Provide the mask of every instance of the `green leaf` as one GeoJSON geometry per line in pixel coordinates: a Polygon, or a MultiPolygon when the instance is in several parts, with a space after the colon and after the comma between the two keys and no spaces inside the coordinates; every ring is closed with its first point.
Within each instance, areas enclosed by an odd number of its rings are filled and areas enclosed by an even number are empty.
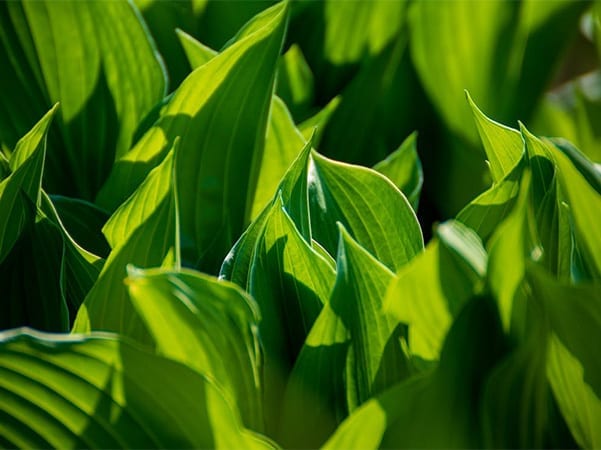
{"type": "Polygon", "coordinates": [[[398,149],[374,166],[373,169],[389,178],[405,195],[411,204],[414,210],[417,211],[423,182],[423,175],[422,166],[417,151],[416,143],[417,135],[415,131],[405,139],[398,149]]]}
{"type": "MultiPolygon", "coordinates": [[[[501,362],[492,370],[482,393],[483,448],[541,448],[550,444],[545,440],[549,426],[554,426],[549,420],[550,399],[546,371],[547,350],[548,350],[546,329],[543,324],[543,310],[537,309],[530,314],[529,330],[525,342],[521,343],[501,362]]],[[[528,307],[532,307],[534,303],[529,301],[528,307]]]]}
{"type": "Polygon", "coordinates": [[[145,344],[152,344],[152,338],[139,316],[134,310],[123,282],[128,264],[144,267],[160,266],[169,252],[179,241],[176,225],[176,207],[174,170],[175,148],[173,148],[162,163],[150,172],[147,178],[131,197],[110,218],[103,230],[112,250],[97,280],[87,296],[77,315],[73,330],[82,333],[94,330],[111,330],[129,336],[145,344]]]}
{"type": "MultiPolygon", "coordinates": [[[[277,194],[276,190],[280,181],[306,144],[306,140],[295,126],[289,111],[283,101],[274,96],[271,105],[270,119],[268,125],[263,158],[259,172],[257,188],[254,196],[251,213],[251,218],[253,221],[272,198],[277,194]]],[[[309,138],[312,144],[313,139],[309,138]]]]}
{"type": "Polygon", "coordinates": [[[487,156],[490,169],[493,181],[493,185],[499,183],[514,170],[520,161],[524,152],[524,145],[522,137],[518,131],[493,121],[486,116],[477,106],[473,101],[468,92],[466,92],[467,99],[472,111],[473,117],[482,143],[487,156]]]}
{"type": "Polygon", "coordinates": [[[241,427],[237,412],[212,383],[196,372],[176,362],[144,352],[115,335],[97,334],[88,337],[51,335],[24,329],[5,332],[0,335],[0,390],[3,396],[2,421],[0,428],[0,442],[7,447],[70,448],[80,447],[93,448],[270,448],[271,444],[241,427]]]}
{"type": "Polygon", "coordinates": [[[476,400],[489,371],[504,354],[504,339],[493,303],[488,298],[475,298],[468,303],[450,329],[443,348],[439,366],[435,371],[404,380],[363,405],[344,421],[323,447],[327,449],[345,448],[354,449],[400,448],[470,448],[482,446],[479,425],[479,406],[476,400]]]}
{"type": "MultiPolygon", "coordinates": [[[[276,96],[272,96],[269,117],[261,164],[258,175],[256,190],[251,208],[250,219],[255,220],[270,201],[274,198],[278,184],[305,144],[305,140],[296,127],[292,118],[284,102],[276,96]]],[[[180,32],[179,35],[187,56],[192,67],[196,68],[212,59],[217,53],[197,41],[190,36],[180,32]]]]}
{"type": "Polygon", "coordinates": [[[425,252],[419,255],[400,270],[387,289],[383,307],[398,320],[408,326],[408,347],[411,354],[426,360],[438,360],[446,334],[454,319],[459,313],[464,305],[481,287],[486,270],[487,256],[479,238],[473,231],[458,222],[451,221],[438,226],[433,239],[426,248],[425,252]]]}
{"type": "Polygon", "coordinates": [[[181,46],[184,52],[189,64],[193,70],[205,64],[215,57],[218,53],[218,52],[203,44],[190,35],[181,30],[175,30],[181,46]]]}
{"type": "Polygon", "coordinates": [[[329,101],[326,105],[312,116],[306,119],[297,126],[306,140],[307,140],[313,136],[314,146],[317,147],[321,141],[325,129],[333,114],[336,110],[341,101],[341,96],[336,96],[329,101]]]}
{"type": "Polygon", "coordinates": [[[40,200],[41,183],[44,170],[44,163],[46,151],[46,138],[50,124],[59,105],[55,105],[26,135],[19,140],[9,161],[10,174],[0,182],[0,211],[4,211],[0,219],[0,262],[4,260],[19,237],[24,227],[35,218],[35,209],[39,206],[40,200]]]}
{"type": "Polygon", "coordinates": [[[256,331],[259,319],[259,310],[253,300],[235,285],[192,271],[175,272],[171,270],[155,269],[145,271],[129,267],[126,283],[133,306],[146,325],[156,344],[156,351],[160,355],[182,363],[199,372],[223,389],[225,397],[239,408],[244,423],[256,430],[262,429],[263,425],[260,396],[260,360],[258,336],[256,331]]]}
{"type": "Polygon", "coordinates": [[[2,4],[0,65],[7,68],[8,76],[3,78],[1,86],[5,95],[0,105],[0,140],[9,147],[54,103],[61,102],[58,119],[50,140],[45,181],[52,192],[92,200],[107,175],[114,160],[129,148],[138,123],[165,94],[165,73],[153,44],[134,6],[127,1],[117,1],[106,4],[82,2],[19,2],[2,4]],[[28,108],[14,108],[15,102],[26,102],[28,108]]]}
{"type": "Polygon", "coordinates": [[[404,195],[384,176],[370,169],[334,161],[313,152],[309,173],[309,197],[313,237],[331,254],[335,254],[338,233],[336,223],[341,222],[357,242],[371,253],[391,270],[397,270],[423,250],[423,239],[420,227],[414,212],[404,195]]]}
{"type": "Polygon", "coordinates": [[[279,411],[286,380],[305,339],[321,310],[324,303],[328,301],[335,279],[335,272],[326,260],[309,245],[299,232],[285,209],[281,196],[273,204],[267,215],[261,234],[258,236],[250,271],[248,291],[257,301],[263,316],[259,329],[265,354],[265,381],[266,417],[268,429],[276,430],[279,411]]]}
{"type": "Polygon", "coordinates": [[[302,51],[297,44],[293,44],[281,58],[278,69],[277,88],[277,93],[289,108],[292,114],[297,120],[305,118],[314,99],[314,80],[313,75],[309,66],[303,55],[302,51]]]}
{"type": "Polygon", "coordinates": [[[598,218],[595,212],[601,209],[601,193],[596,190],[578,170],[570,160],[561,152],[555,149],[552,154],[552,158],[558,169],[559,175],[559,181],[561,192],[569,206],[570,215],[572,219],[575,232],[576,241],[595,280],[601,279],[601,231],[598,226],[598,218]]]}
{"type": "Polygon", "coordinates": [[[230,280],[248,291],[251,266],[256,247],[272,205],[279,201],[280,195],[288,213],[294,222],[299,232],[307,242],[311,242],[311,228],[309,222],[309,210],[307,192],[307,186],[308,168],[312,142],[310,139],[284,175],[278,187],[276,196],[272,199],[271,205],[267,205],[241,236],[225,258],[220,271],[220,278],[230,280]]]}
{"type": "Polygon", "coordinates": [[[0,281],[3,287],[3,302],[0,317],[0,329],[5,329],[26,326],[34,327],[41,330],[57,332],[65,332],[69,330],[70,323],[63,282],[63,239],[58,227],[44,216],[38,216],[26,226],[9,254],[0,265],[0,281]]]}
{"type": "Polygon", "coordinates": [[[185,260],[210,272],[217,270],[227,251],[248,224],[262,156],[269,107],[273,86],[274,71],[282,43],[288,9],[285,3],[272,7],[253,19],[254,32],[246,35],[187,77],[164,108],[158,121],[144,136],[133,149],[118,160],[98,199],[102,205],[112,208],[132,192],[148,171],[162,159],[176,136],[182,136],[178,156],[178,189],[180,196],[183,255],[185,260]]]}
{"type": "Polygon", "coordinates": [[[547,374],[561,411],[577,443],[582,447],[593,448],[600,445],[601,435],[596,425],[601,419],[601,368],[596,347],[590,344],[601,340],[601,289],[599,285],[590,283],[573,286],[557,281],[547,273],[531,264],[528,268],[528,279],[536,296],[548,312],[552,333],[547,364],[547,374]]]}
{"type": "Polygon", "coordinates": [[[80,199],[72,198],[61,196],[50,196],[52,203],[62,223],[75,242],[79,244],[84,248],[94,254],[105,258],[111,250],[101,230],[109,217],[107,213],[93,204],[80,199]]]}
{"type": "Polygon", "coordinates": [[[180,44],[182,28],[185,32],[194,34],[198,29],[201,17],[207,0],[186,0],[175,2],[166,2],[158,0],[135,0],[135,4],[139,9],[150,32],[156,43],[157,48],[165,63],[168,74],[169,92],[177,88],[188,74],[190,68],[185,53],[180,44]]]}
{"type": "MultiPolygon", "coordinates": [[[[407,48],[407,32],[399,32],[381,51],[365,60],[356,76],[338,94],[342,99],[328,119],[318,149],[324,154],[334,159],[371,166],[385,157],[399,146],[400,142],[417,126],[415,117],[417,113],[405,107],[414,98],[416,89],[407,48]]],[[[405,2],[390,2],[397,8],[402,7],[405,2]]]]}
{"type": "Polygon", "coordinates": [[[336,281],[329,303],[325,305],[307,338],[291,374],[285,397],[279,436],[280,441],[286,446],[309,448],[321,444],[344,417],[370,398],[409,374],[410,367],[401,345],[404,335],[402,327],[382,310],[382,302],[387,287],[393,277],[392,273],[365,250],[359,246],[341,226],[336,281]]]}

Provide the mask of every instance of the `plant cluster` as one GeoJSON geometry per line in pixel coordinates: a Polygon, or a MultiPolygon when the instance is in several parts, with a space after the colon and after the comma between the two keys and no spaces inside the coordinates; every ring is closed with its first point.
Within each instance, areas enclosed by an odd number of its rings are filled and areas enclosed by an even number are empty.
{"type": "Polygon", "coordinates": [[[212,2],[20,0],[0,3],[0,302],[0,445],[7,448],[302,448],[601,447],[601,188],[598,77],[579,73],[596,65],[595,34],[600,27],[598,6],[583,2],[428,1],[212,2]],[[582,68],[565,57],[568,48],[581,51],[582,68]],[[579,22],[591,25],[591,41],[577,34],[579,22]],[[482,111],[505,123],[525,120],[513,129],[488,118],[482,111]]]}

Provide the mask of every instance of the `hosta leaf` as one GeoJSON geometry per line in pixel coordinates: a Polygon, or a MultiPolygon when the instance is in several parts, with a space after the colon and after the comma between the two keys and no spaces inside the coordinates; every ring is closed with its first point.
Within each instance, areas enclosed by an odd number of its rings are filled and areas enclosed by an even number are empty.
{"type": "Polygon", "coordinates": [[[94,254],[105,258],[111,250],[101,230],[109,217],[107,213],[91,203],[78,199],[61,196],[51,196],[52,203],[63,225],[75,242],[94,254]]]}
{"type": "Polygon", "coordinates": [[[164,60],[168,73],[169,91],[176,89],[189,72],[189,66],[185,55],[180,44],[176,30],[182,29],[189,33],[193,33],[197,31],[200,19],[203,12],[206,0],[187,0],[175,2],[166,2],[158,0],[135,0],[135,4],[139,9],[150,32],[155,41],[160,54],[164,60]]]}
{"type": "Polygon", "coordinates": [[[183,256],[190,264],[199,265],[209,271],[215,271],[230,247],[248,224],[261,160],[269,107],[273,86],[274,71],[283,38],[288,8],[284,2],[264,11],[254,22],[261,25],[189,75],[163,109],[159,121],[144,136],[135,147],[117,162],[99,197],[101,204],[112,208],[132,192],[148,171],[162,159],[176,136],[182,136],[178,156],[178,182],[180,195],[183,256]]]}
{"type": "Polygon", "coordinates": [[[391,270],[397,270],[423,249],[423,237],[415,214],[404,195],[384,176],[370,169],[334,161],[313,152],[309,173],[309,197],[313,237],[331,254],[335,254],[337,243],[337,231],[336,222],[341,222],[357,242],[371,253],[391,270]]]}
{"type": "Polygon", "coordinates": [[[309,215],[307,191],[307,185],[308,169],[312,140],[309,140],[286,172],[279,184],[276,195],[272,200],[272,205],[267,206],[251,224],[238,240],[225,259],[220,270],[220,278],[229,280],[248,290],[249,278],[254,252],[271,206],[279,201],[280,195],[285,207],[300,233],[307,242],[311,242],[311,230],[309,222],[309,215]]]}
{"type": "Polygon", "coordinates": [[[215,57],[218,53],[218,52],[203,44],[190,35],[180,30],[176,30],[179,41],[187,59],[188,63],[193,70],[205,64],[215,57]]]}
{"type": "Polygon", "coordinates": [[[322,307],[328,300],[334,283],[335,272],[326,260],[313,249],[301,235],[285,209],[281,196],[272,206],[265,220],[262,232],[258,237],[251,268],[248,291],[257,301],[263,316],[259,329],[265,353],[265,392],[268,429],[275,429],[279,418],[278,412],[286,380],[303,343],[322,307]]]}
{"type": "Polygon", "coordinates": [[[307,140],[313,136],[314,146],[318,147],[326,127],[333,114],[341,102],[341,96],[337,96],[332,99],[321,109],[312,116],[308,118],[298,125],[298,127],[302,134],[307,140]]]}
{"type": "Polygon", "coordinates": [[[112,250],[96,282],[86,297],[79,311],[73,328],[75,332],[89,332],[93,330],[106,330],[115,331],[147,344],[152,343],[152,338],[134,310],[123,282],[128,264],[144,267],[160,266],[171,249],[177,244],[175,187],[174,170],[175,149],[172,149],[163,162],[150,173],[147,178],[131,197],[112,215],[103,230],[112,250]]]}
{"type": "MultiPolygon", "coordinates": [[[[277,97],[273,97],[265,144],[263,159],[260,168],[257,188],[253,201],[251,215],[251,219],[255,219],[277,192],[277,186],[287,170],[295,160],[306,144],[305,139],[296,127],[284,102],[277,97]]],[[[311,145],[314,139],[309,138],[311,145]]]]}
{"type": "Polygon", "coordinates": [[[388,177],[405,195],[411,204],[414,210],[417,211],[420,196],[423,183],[423,173],[421,163],[417,151],[416,145],[417,133],[415,132],[406,138],[399,148],[392,153],[385,159],[374,166],[373,169],[388,177]]]}
{"type": "Polygon", "coordinates": [[[293,44],[281,58],[278,69],[277,88],[277,92],[290,110],[292,115],[298,120],[305,118],[313,101],[314,93],[314,79],[310,68],[302,53],[302,51],[298,45],[293,44]]]}
{"type": "Polygon", "coordinates": [[[10,68],[2,82],[2,91],[6,93],[0,106],[1,123],[0,139],[10,147],[49,106],[58,101],[62,103],[55,132],[50,140],[45,180],[52,192],[92,199],[108,173],[115,157],[128,150],[138,123],[164,95],[165,74],[152,42],[133,5],[125,1],[117,1],[106,4],[91,2],[41,2],[14,2],[2,4],[2,25],[0,59],[2,67],[10,68]],[[25,100],[29,107],[14,109],[14,104],[25,100]]]}
{"type": "Polygon", "coordinates": [[[376,55],[397,36],[405,21],[406,1],[377,1],[369,2],[341,2],[328,0],[323,2],[294,5],[297,11],[291,25],[290,36],[294,41],[298,42],[315,74],[317,94],[319,98],[328,99],[333,97],[353,73],[356,66],[369,56],[376,55]],[[314,24],[313,32],[307,33],[306,23],[314,24]]]}
{"type": "Polygon", "coordinates": [[[137,312],[148,328],[155,342],[158,354],[180,362],[201,373],[223,389],[227,400],[239,407],[244,423],[259,431],[263,426],[260,397],[258,340],[256,330],[259,319],[259,311],[254,301],[233,284],[191,271],[176,272],[167,270],[142,270],[130,268],[126,282],[130,298],[137,312]]]}
{"type": "MultiPolygon", "coordinates": [[[[366,165],[373,165],[397,148],[399,144],[414,128],[416,112],[407,110],[406,105],[411,102],[415,85],[410,76],[411,69],[407,49],[407,33],[400,33],[380,52],[365,60],[357,74],[340,93],[341,100],[327,121],[318,149],[324,154],[334,159],[366,165]]],[[[385,2],[394,4],[398,9],[405,1],[385,2]]],[[[340,2],[332,2],[337,7],[340,2]]],[[[354,34],[361,35],[353,30],[354,34]]]]}
{"type": "MultiPolygon", "coordinates": [[[[278,184],[305,144],[305,140],[295,126],[294,122],[284,102],[276,96],[272,96],[270,111],[262,159],[255,193],[251,208],[250,219],[255,220],[270,201],[274,198],[278,184]]],[[[213,51],[184,33],[180,33],[180,38],[191,66],[196,68],[212,59],[217,53],[213,51]]]]}
{"type": "Polygon", "coordinates": [[[524,317],[522,283],[524,278],[526,259],[531,256],[540,256],[540,247],[533,253],[537,239],[530,231],[528,198],[530,186],[530,176],[528,171],[521,184],[519,197],[515,206],[511,213],[498,227],[489,242],[488,284],[497,301],[500,317],[505,331],[509,333],[513,329],[518,332],[522,331],[524,327],[524,317]]]}
{"type": "Polygon", "coordinates": [[[601,279],[601,231],[598,225],[598,216],[596,212],[601,210],[601,193],[595,189],[562,152],[555,150],[552,154],[553,161],[557,166],[559,173],[558,177],[561,190],[569,207],[570,214],[572,218],[577,242],[584,255],[585,260],[595,280],[601,279]]]}
{"type": "Polygon", "coordinates": [[[71,236],[64,226],[56,210],[52,201],[48,195],[42,192],[42,210],[44,215],[57,226],[61,233],[64,245],[64,249],[63,258],[64,264],[62,276],[64,281],[65,296],[68,303],[70,315],[70,323],[72,323],[81,304],[97,279],[104,264],[104,259],[89,251],[81,247],[71,236]]]}
{"type": "Polygon", "coordinates": [[[484,448],[540,448],[544,446],[548,423],[548,412],[550,403],[548,382],[546,378],[547,338],[546,330],[543,325],[541,310],[532,310],[529,334],[525,342],[520,345],[492,371],[482,394],[482,415],[484,448]]]}
{"type": "Polygon", "coordinates": [[[504,340],[494,306],[490,300],[485,298],[476,298],[469,302],[453,324],[445,341],[439,366],[435,371],[414,377],[400,383],[366,403],[345,420],[323,447],[334,449],[343,447],[353,449],[400,448],[462,448],[481,447],[477,398],[488,372],[504,353],[504,340]]]}
{"type": "Polygon", "coordinates": [[[40,202],[40,194],[46,149],[46,138],[51,121],[57,109],[56,104],[17,144],[9,160],[9,169],[12,173],[0,182],[0,209],[3,213],[0,217],[0,262],[4,260],[19,236],[23,228],[35,218],[35,210],[40,202]]]}
{"type": "Polygon", "coordinates": [[[398,320],[408,326],[408,345],[410,353],[426,360],[438,360],[445,336],[453,320],[460,312],[465,302],[476,293],[486,272],[487,256],[477,235],[471,230],[460,223],[451,221],[440,225],[435,232],[435,237],[427,246],[425,252],[418,256],[399,271],[387,289],[384,302],[385,308],[398,320]]]}
{"type": "Polygon", "coordinates": [[[285,446],[304,447],[313,447],[322,443],[340,420],[364,402],[409,374],[410,367],[401,346],[403,331],[398,322],[387,315],[382,308],[382,301],[388,285],[394,277],[392,273],[352,239],[350,235],[341,227],[336,281],[329,303],[325,305],[307,338],[291,374],[285,398],[279,438],[285,446]]]}
{"type": "Polygon", "coordinates": [[[73,448],[77,447],[96,448],[270,448],[270,444],[241,427],[237,413],[213,384],[196,372],[176,362],[144,352],[115,335],[103,334],[88,336],[59,336],[40,333],[25,329],[5,332],[0,335],[0,390],[3,396],[0,432],[0,441],[8,447],[73,448]]]}
{"type": "Polygon", "coordinates": [[[521,159],[524,152],[524,145],[522,137],[518,131],[498,123],[490,119],[479,109],[470,96],[466,93],[468,102],[471,108],[475,124],[481,141],[487,156],[494,185],[500,182],[512,172],[521,159]]]}
{"type": "Polygon", "coordinates": [[[2,313],[0,315],[0,329],[28,326],[47,331],[64,332],[69,330],[70,323],[63,282],[63,239],[58,227],[44,216],[39,216],[23,229],[20,237],[5,260],[0,265],[0,281],[3,287],[2,313]]]}
{"type": "Polygon", "coordinates": [[[561,411],[578,444],[584,447],[593,448],[600,445],[601,433],[596,425],[601,419],[601,368],[596,347],[590,344],[601,340],[601,289],[598,284],[583,284],[571,286],[556,280],[534,265],[528,265],[528,279],[532,286],[533,292],[548,312],[552,333],[547,364],[547,374],[561,411]]]}

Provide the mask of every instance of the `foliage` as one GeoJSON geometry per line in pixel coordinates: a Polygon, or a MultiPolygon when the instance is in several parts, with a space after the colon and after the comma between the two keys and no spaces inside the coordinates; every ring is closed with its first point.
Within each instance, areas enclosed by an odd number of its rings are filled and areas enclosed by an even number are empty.
{"type": "Polygon", "coordinates": [[[0,206],[0,278],[3,288],[0,316],[0,446],[8,448],[202,448],[601,447],[601,361],[595,344],[601,341],[601,196],[599,87],[598,62],[601,5],[567,1],[411,1],[309,2],[156,0],[97,2],[16,0],[0,4],[0,206]],[[579,35],[579,22],[591,24],[592,35],[579,35]],[[570,59],[575,53],[584,61],[579,67],[570,59]]]}

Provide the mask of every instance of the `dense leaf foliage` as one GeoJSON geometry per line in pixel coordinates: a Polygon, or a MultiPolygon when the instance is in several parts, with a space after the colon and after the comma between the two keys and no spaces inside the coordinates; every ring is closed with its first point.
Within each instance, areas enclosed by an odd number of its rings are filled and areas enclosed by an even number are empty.
{"type": "Polygon", "coordinates": [[[16,0],[0,4],[0,306],[0,446],[8,448],[564,448],[601,446],[601,190],[601,83],[598,60],[601,53],[601,5],[569,1],[413,1],[397,0],[301,2],[182,0],[90,1],[16,0]]]}

